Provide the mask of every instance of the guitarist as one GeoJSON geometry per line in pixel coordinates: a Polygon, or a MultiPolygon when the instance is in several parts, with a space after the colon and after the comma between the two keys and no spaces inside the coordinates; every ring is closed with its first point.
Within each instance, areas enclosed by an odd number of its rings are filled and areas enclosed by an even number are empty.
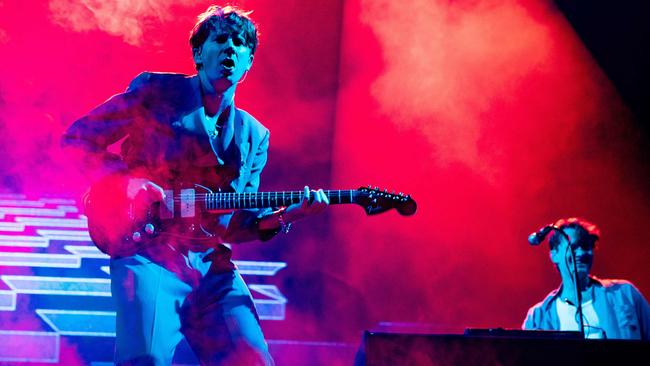
{"type": "MultiPolygon", "coordinates": [[[[234,7],[211,6],[198,20],[191,33],[190,42],[197,75],[144,72],[136,77],[125,92],[114,96],[72,124],[63,136],[63,145],[80,154],[84,170],[105,189],[103,203],[119,205],[120,197],[125,197],[126,207],[146,207],[166,199],[165,185],[180,178],[235,192],[256,192],[259,186],[261,173],[266,163],[270,131],[248,113],[234,106],[235,88],[250,70],[258,42],[258,32],[248,13],[234,7]],[[120,142],[119,153],[109,146],[120,142]]],[[[291,222],[322,211],[329,203],[323,190],[311,191],[306,186],[302,202],[277,210],[239,210],[214,216],[214,240],[197,242],[161,236],[142,246],[133,241],[116,241],[106,250],[111,256],[112,294],[117,306],[115,363],[125,365],[170,365],[177,345],[184,336],[203,365],[272,365],[273,361],[268,351],[250,293],[231,260],[231,251],[225,243],[238,243],[253,240],[268,240],[281,230],[286,232],[291,222]]]]}

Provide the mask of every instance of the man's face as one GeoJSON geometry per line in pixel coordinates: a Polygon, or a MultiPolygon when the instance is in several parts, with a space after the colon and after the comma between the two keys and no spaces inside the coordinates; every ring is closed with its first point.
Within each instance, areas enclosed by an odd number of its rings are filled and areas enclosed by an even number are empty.
{"type": "Polygon", "coordinates": [[[222,84],[221,86],[226,88],[239,82],[243,75],[250,69],[253,59],[250,48],[246,45],[243,33],[238,32],[227,26],[228,25],[224,25],[212,31],[202,46],[198,49],[194,49],[194,59],[196,64],[201,64],[201,71],[213,85],[218,86],[222,84]]]}
{"type": "MultiPolygon", "coordinates": [[[[575,249],[577,271],[579,276],[583,278],[589,275],[593,263],[594,251],[594,244],[587,235],[580,235],[579,231],[573,228],[565,228],[563,230],[571,240],[571,246],[575,249]]],[[[567,243],[566,239],[562,237],[559,245],[550,252],[551,259],[558,267],[563,277],[570,276],[573,272],[573,263],[570,257],[571,255],[567,248],[567,243]]]]}

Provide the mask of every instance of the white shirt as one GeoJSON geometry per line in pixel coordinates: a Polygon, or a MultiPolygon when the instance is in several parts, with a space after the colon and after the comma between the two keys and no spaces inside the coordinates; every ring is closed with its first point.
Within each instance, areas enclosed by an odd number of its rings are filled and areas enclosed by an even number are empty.
{"type": "MultiPolygon", "coordinates": [[[[584,329],[586,338],[595,339],[601,339],[606,337],[600,325],[598,315],[595,311],[593,306],[593,302],[591,299],[582,303],[584,329]]],[[[557,313],[560,323],[560,330],[574,331],[578,331],[579,327],[576,315],[577,308],[566,300],[560,299],[559,297],[555,300],[557,313]]]]}

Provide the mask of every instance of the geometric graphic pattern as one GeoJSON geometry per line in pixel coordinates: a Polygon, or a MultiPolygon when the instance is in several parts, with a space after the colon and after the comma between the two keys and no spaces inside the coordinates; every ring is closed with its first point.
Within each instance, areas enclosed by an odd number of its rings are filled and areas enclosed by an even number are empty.
{"type": "MultiPolygon", "coordinates": [[[[0,345],[0,363],[31,362],[58,363],[61,337],[115,337],[115,313],[111,300],[108,256],[99,251],[92,243],[88,234],[86,217],[80,213],[76,200],[53,197],[29,198],[18,194],[0,195],[0,345]]],[[[271,284],[250,283],[249,287],[253,296],[260,318],[267,320],[284,320],[287,300],[276,286],[271,284]]],[[[281,262],[246,261],[234,261],[243,276],[253,276],[256,281],[273,276],[287,265],[281,262]]]]}

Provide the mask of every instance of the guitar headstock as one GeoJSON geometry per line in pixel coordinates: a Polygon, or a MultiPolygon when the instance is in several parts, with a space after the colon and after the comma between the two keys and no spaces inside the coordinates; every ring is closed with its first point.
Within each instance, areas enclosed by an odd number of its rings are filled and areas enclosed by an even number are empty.
{"type": "Polygon", "coordinates": [[[389,193],[386,189],[382,190],[377,187],[368,186],[359,188],[358,192],[362,193],[357,197],[356,203],[362,206],[368,215],[373,215],[385,212],[393,208],[395,208],[400,215],[407,216],[413,215],[417,209],[417,205],[410,195],[405,195],[401,192],[396,194],[394,191],[389,193]]]}

